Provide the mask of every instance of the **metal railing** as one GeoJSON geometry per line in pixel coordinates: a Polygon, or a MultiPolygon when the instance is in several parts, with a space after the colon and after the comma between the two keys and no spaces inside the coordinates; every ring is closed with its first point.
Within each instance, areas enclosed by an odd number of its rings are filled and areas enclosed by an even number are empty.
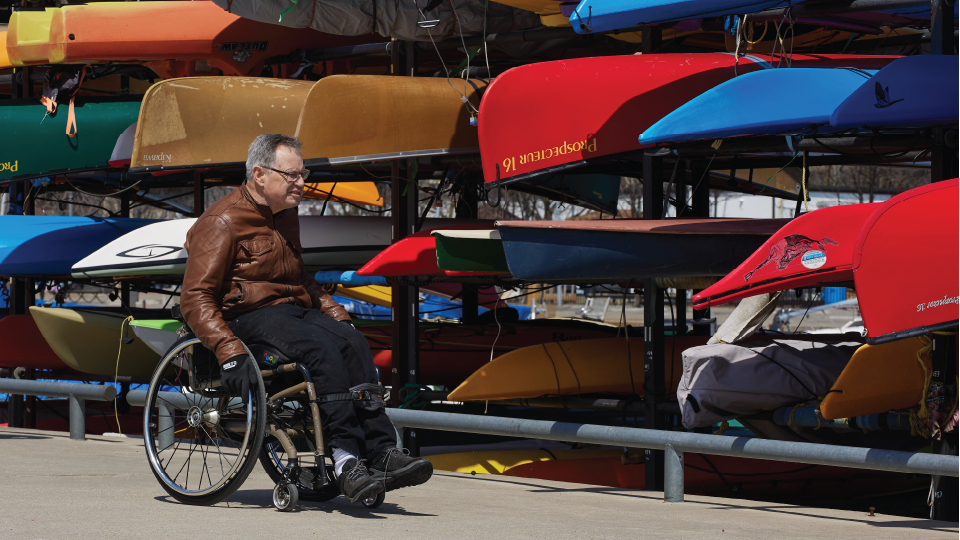
{"type": "Polygon", "coordinates": [[[689,452],[738,457],[896,472],[960,477],[960,458],[954,456],[740,437],[583,424],[401,409],[388,409],[387,414],[398,428],[439,430],[491,435],[617,446],[665,451],[664,484],[664,499],[669,502],[682,502],[684,481],[683,453],[689,452]]]}
{"type": "Polygon", "coordinates": [[[85,400],[108,401],[116,400],[117,392],[115,387],[103,385],[91,385],[75,383],[13,379],[0,379],[0,392],[18,395],[64,397],[69,400],[69,416],[70,440],[85,440],[85,400]]]}

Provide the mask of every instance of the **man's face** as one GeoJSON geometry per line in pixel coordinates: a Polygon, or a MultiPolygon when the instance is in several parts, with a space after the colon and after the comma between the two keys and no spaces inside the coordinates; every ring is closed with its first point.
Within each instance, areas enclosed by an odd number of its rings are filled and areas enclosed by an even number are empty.
{"type": "Polygon", "coordinates": [[[276,213],[299,205],[303,194],[305,181],[302,177],[292,178],[304,168],[303,161],[300,155],[290,147],[281,145],[277,147],[273,168],[267,169],[258,167],[260,174],[255,174],[257,183],[263,186],[263,195],[272,212],[276,213]],[[290,174],[286,175],[271,169],[276,169],[290,174]]]}

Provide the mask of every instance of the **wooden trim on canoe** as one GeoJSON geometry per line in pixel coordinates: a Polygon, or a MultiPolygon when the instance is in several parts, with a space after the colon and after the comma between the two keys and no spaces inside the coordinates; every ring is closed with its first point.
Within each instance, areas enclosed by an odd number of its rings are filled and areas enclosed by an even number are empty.
{"type": "Polygon", "coordinates": [[[479,108],[480,98],[486,86],[486,81],[454,79],[352,75],[334,75],[318,81],[310,91],[303,106],[295,134],[302,140],[305,163],[316,166],[398,159],[414,157],[479,153],[477,127],[469,125],[472,111],[461,99],[465,84],[467,99],[474,109],[479,108]]]}

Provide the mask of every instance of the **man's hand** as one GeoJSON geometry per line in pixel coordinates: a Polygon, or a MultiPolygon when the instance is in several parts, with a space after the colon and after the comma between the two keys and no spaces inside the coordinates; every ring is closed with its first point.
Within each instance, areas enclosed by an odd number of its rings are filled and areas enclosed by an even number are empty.
{"type": "Polygon", "coordinates": [[[255,387],[257,382],[257,376],[255,363],[245,354],[232,357],[228,361],[221,365],[221,386],[231,394],[240,395],[243,404],[247,404],[249,391],[252,386],[255,387]]]}

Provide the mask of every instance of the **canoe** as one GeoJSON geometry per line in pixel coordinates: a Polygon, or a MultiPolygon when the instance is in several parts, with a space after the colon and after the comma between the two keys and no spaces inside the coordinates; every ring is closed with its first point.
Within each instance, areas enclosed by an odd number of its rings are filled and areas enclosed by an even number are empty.
{"type": "MultiPolygon", "coordinates": [[[[482,325],[424,321],[419,322],[420,338],[419,367],[418,381],[423,384],[439,385],[454,388],[479,369],[488,364],[491,360],[511,351],[544,343],[565,342],[614,337],[617,332],[616,327],[602,323],[565,319],[541,319],[507,323],[482,325]]],[[[375,364],[380,368],[383,385],[389,385],[392,362],[391,341],[392,329],[389,321],[363,322],[361,329],[371,347],[375,364]]],[[[642,337],[633,337],[630,345],[642,342],[642,337]]],[[[681,372],[677,371],[678,380],[681,372]]]]}
{"type": "Polygon", "coordinates": [[[956,326],[960,317],[960,285],[957,278],[960,273],[960,232],[956,226],[960,218],[956,202],[959,194],[957,178],[915,188],[887,200],[872,213],[861,229],[854,248],[853,276],[868,343],[874,344],[956,326]],[[908,282],[902,286],[890,286],[904,280],[908,282]]]}
{"type": "Polygon", "coordinates": [[[162,357],[170,348],[178,337],[177,330],[183,326],[183,323],[174,319],[133,319],[129,324],[135,335],[153,351],[162,357]]]}
{"type": "Polygon", "coordinates": [[[499,233],[495,230],[469,230],[465,231],[445,230],[432,231],[432,236],[435,237],[437,265],[440,270],[451,271],[494,272],[501,274],[510,274],[499,233]]]}
{"type": "Polygon", "coordinates": [[[260,75],[265,58],[288,54],[298,49],[357,44],[381,40],[374,36],[345,37],[328,35],[309,29],[291,29],[241,18],[209,2],[158,2],[111,2],[48,8],[43,11],[18,11],[11,15],[7,32],[6,49],[13,65],[113,62],[127,61],[146,64],[163,78],[212,74],[217,69],[229,76],[260,75]]]}
{"type": "Polygon", "coordinates": [[[307,167],[405,158],[480,153],[476,129],[471,123],[472,110],[476,110],[486,86],[484,81],[476,80],[448,82],[445,78],[344,75],[333,75],[322,79],[313,85],[303,105],[295,135],[303,141],[302,153],[307,167]],[[465,94],[470,103],[469,108],[460,98],[465,94]]]}
{"type": "Polygon", "coordinates": [[[247,159],[248,147],[258,135],[270,133],[293,134],[305,99],[314,83],[296,80],[248,77],[191,77],[161,81],[152,86],[144,96],[132,153],[131,172],[151,172],[227,166],[243,166],[247,159]]]}
{"type": "MultiPolygon", "coordinates": [[[[683,455],[684,473],[684,489],[686,494],[800,502],[823,502],[826,497],[834,501],[849,501],[868,493],[876,497],[915,492],[917,496],[928,487],[924,485],[925,478],[880,471],[868,471],[839,467],[800,465],[794,463],[692,453],[683,455]]],[[[629,452],[626,457],[633,456],[635,461],[624,463],[624,450],[609,450],[610,456],[560,459],[534,460],[507,469],[502,475],[510,477],[529,478],[605,486],[624,489],[645,489],[643,450],[629,452]]]]}
{"type": "Polygon", "coordinates": [[[788,222],[752,254],[744,258],[734,270],[716,283],[694,296],[693,303],[697,310],[768,292],[807,287],[815,287],[831,283],[848,282],[853,279],[854,248],[860,229],[869,217],[883,203],[866,203],[823,208],[802,215],[788,222]]]}
{"type": "Polygon", "coordinates": [[[46,369],[50,370],[67,369],[66,365],[47,343],[34,320],[30,315],[8,315],[0,319],[0,343],[4,344],[0,349],[0,366],[9,367],[24,367],[28,369],[46,369]]]}
{"type": "MultiPolygon", "coordinates": [[[[7,70],[15,67],[10,61],[9,57],[6,50],[5,45],[0,48],[0,70],[7,70]]],[[[0,43],[6,44],[7,25],[3,24],[5,25],[0,25],[0,43]]]]}
{"type": "MultiPolygon", "coordinates": [[[[436,239],[431,235],[433,228],[425,228],[391,245],[379,253],[361,268],[356,273],[361,276],[442,276],[446,274],[437,266],[436,239]]],[[[443,225],[442,230],[482,230],[491,228],[492,222],[488,221],[478,221],[470,223],[462,223],[458,225],[443,225]]],[[[429,220],[424,227],[431,226],[429,220]]]]}
{"type": "Polygon", "coordinates": [[[121,218],[104,218],[73,216],[38,216],[6,215],[0,217],[0,275],[69,275],[73,264],[108,243],[127,233],[156,222],[158,220],[121,218]]]}
{"type": "MultiPolygon", "coordinates": [[[[615,156],[641,151],[638,135],[667,114],[711,88],[734,77],[735,56],[727,53],[701,53],[697,54],[658,54],[583,58],[536,63],[510,69],[495,78],[485,93],[479,116],[479,140],[485,182],[525,180],[539,175],[556,173],[615,156]]],[[[792,66],[797,67],[851,67],[877,70],[891,61],[894,57],[835,55],[808,56],[794,53],[792,66]]],[[[775,66],[780,57],[746,55],[740,58],[736,71],[739,75],[775,66]]]]}
{"type": "Polygon", "coordinates": [[[537,282],[548,282],[625,284],[649,277],[723,276],[738,265],[785,224],[787,220],[706,218],[698,219],[640,220],[636,219],[573,221],[497,221],[497,228],[500,234],[510,274],[519,279],[537,282]]]}
{"type": "Polygon", "coordinates": [[[390,308],[392,304],[392,291],[391,287],[385,286],[372,286],[350,287],[337,287],[336,294],[355,300],[368,303],[379,306],[390,308]]]}
{"type": "Polygon", "coordinates": [[[640,134],[639,141],[645,145],[671,143],[749,135],[814,134],[835,131],[830,125],[831,115],[838,106],[876,72],[872,70],[807,68],[802,70],[778,69],[748,73],[714,87],[668,114],[640,134]]]}
{"type": "Polygon", "coordinates": [[[133,337],[132,343],[121,346],[121,326],[125,317],[119,314],[77,309],[29,307],[30,312],[44,338],[60,359],[72,369],[85,373],[107,376],[115,375],[137,377],[149,377],[161,358],[141,339],[135,338],[132,331],[126,330],[127,337],[133,337]]]}
{"type": "MultiPolygon", "coordinates": [[[[614,215],[618,212],[617,206],[622,180],[620,175],[596,174],[558,174],[541,176],[524,184],[523,188],[524,192],[543,196],[563,202],[570,202],[579,206],[614,215]]],[[[490,197],[494,200],[501,195],[491,192],[490,197]]]]}
{"type": "Polygon", "coordinates": [[[67,112],[65,105],[53,116],[45,115],[45,109],[34,99],[4,100],[0,105],[0,164],[0,182],[17,179],[109,168],[108,162],[117,139],[136,120],[140,107],[139,97],[108,98],[84,97],[76,101],[75,111],[78,133],[73,139],[66,136],[67,112]]]}
{"type": "MultiPolygon", "coordinates": [[[[497,358],[481,367],[449,394],[448,399],[454,401],[494,400],[591,394],[643,395],[644,373],[644,340],[635,336],[628,341],[623,337],[603,338],[540,344],[512,351],[497,358]]],[[[705,344],[708,338],[699,336],[667,336],[665,340],[667,391],[673,394],[683,372],[682,353],[687,348],[705,344]]]]}
{"type": "Polygon", "coordinates": [[[375,182],[366,181],[364,182],[326,182],[305,184],[304,197],[308,199],[327,200],[334,202],[342,202],[379,207],[383,207],[384,200],[379,191],[375,182]]]}
{"type": "MultiPolygon", "coordinates": [[[[187,254],[183,247],[187,232],[196,220],[194,218],[167,221],[150,225],[107,244],[73,266],[72,272],[75,277],[107,277],[130,276],[182,275],[185,269],[187,254]]],[[[306,269],[313,271],[323,268],[357,268],[365,264],[390,244],[390,218],[347,216],[300,216],[302,255],[306,269]]]]}
{"type": "Polygon", "coordinates": [[[747,2],[738,0],[581,0],[569,17],[570,23],[578,33],[585,34],[633,28],[642,25],[656,25],[661,23],[720,16],[730,14],[754,13],[768,8],[789,6],[790,2],[786,0],[754,0],[747,2]]]}
{"type": "Polygon", "coordinates": [[[856,351],[820,405],[820,411],[825,419],[845,418],[916,407],[925,394],[926,373],[932,371],[932,360],[929,349],[918,359],[918,353],[925,348],[925,342],[917,336],[879,345],[864,345],[856,351]]]}
{"type": "Polygon", "coordinates": [[[923,127],[937,125],[956,125],[960,117],[951,96],[960,78],[960,67],[947,56],[931,55],[905,57],[894,61],[878,72],[837,106],[830,117],[830,125],[839,129],[858,127],[923,127]]]}

